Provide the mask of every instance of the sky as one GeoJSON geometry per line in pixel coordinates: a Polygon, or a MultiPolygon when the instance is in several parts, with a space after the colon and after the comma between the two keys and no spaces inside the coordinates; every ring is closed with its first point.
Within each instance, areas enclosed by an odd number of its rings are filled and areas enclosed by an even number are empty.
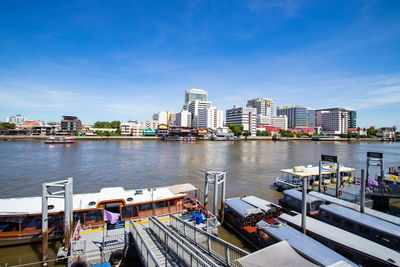
{"type": "Polygon", "coordinates": [[[276,106],[301,105],[314,109],[337,107],[344,107],[357,110],[357,127],[400,125],[400,1],[347,1],[266,0],[166,1],[72,1],[28,1],[0,0],[0,122],[12,115],[21,114],[35,120],[60,121],[62,115],[78,116],[84,124],[102,121],[152,120],[152,113],[169,110],[180,111],[184,102],[184,91],[192,87],[206,90],[214,106],[224,110],[234,105],[243,106],[250,99],[261,97],[272,98],[276,106]]]}

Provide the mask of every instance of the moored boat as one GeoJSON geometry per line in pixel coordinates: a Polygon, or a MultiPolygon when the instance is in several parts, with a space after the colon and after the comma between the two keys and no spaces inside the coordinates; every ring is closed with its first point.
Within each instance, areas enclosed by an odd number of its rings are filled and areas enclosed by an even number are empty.
{"type": "MultiPolygon", "coordinates": [[[[178,212],[183,212],[194,209],[197,205],[197,199],[191,196],[191,193],[195,192],[196,188],[190,184],[182,184],[173,186],[132,190],[126,190],[121,187],[102,188],[99,193],[79,194],[73,194],[73,219],[74,223],[80,222],[84,227],[101,227],[104,223],[104,210],[118,214],[120,219],[126,221],[130,219],[140,219],[155,215],[161,215],[178,212]]],[[[42,206],[42,197],[26,197],[24,198],[16,198],[0,199],[0,246],[12,245],[35,242],[41,240],[42,206]]],[[[59,198],[50,198],[48,201],[48,212],[49,216],[48,227],[49,239],[61,238],[63,236],[64,206],[64,200],[59,198]]]]}
{"type": "Polygon", "coordinates": [[[67,144],[74,143],[75,140],[71,137],[66,137],[60,136],[62,137],[49,137],[45,142],[45,143],[50,144],[67,144]]]}

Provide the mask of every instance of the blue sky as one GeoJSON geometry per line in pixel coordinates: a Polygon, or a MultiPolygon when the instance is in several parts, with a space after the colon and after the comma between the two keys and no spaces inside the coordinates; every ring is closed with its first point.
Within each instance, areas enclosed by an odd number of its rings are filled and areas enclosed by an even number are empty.
{"type": "Polygon", "coordinates": [[[11,115],[22,114],[36,120],[59,121],[62,115],[76,115],[86,124],[99,120],[149,120],[154,112],[169,110],[179,111],[184,101],[184,89],[201,88],[209,91],[209,99],[217,107],[223,109],[245,104],[248,99],[259,97],[273,97],[276,106],[287,105],[303,105],[314,109],[340,106],[357,109],[358,113],[358,126],[400,126],[400,1],[304,1],[300,0],[210,1],[13,1],[0,0],[0,121],[11,115]]]}

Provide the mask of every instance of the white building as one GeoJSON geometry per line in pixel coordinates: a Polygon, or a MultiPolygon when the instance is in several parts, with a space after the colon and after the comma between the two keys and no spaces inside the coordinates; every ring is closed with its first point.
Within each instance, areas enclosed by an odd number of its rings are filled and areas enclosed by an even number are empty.
{"type": "Polygon", "coordinates": [[[274,116],[275,114],[274,107],[274,103],[272,99],[268,98],[255,98],[257,99],[248,100],[247,105],[247,107],[257,108],[257,114],[260,114],[264,116],[274,116]]]}
{"type": "Polygon", "coordinates": [[[284,130],[287,130],[288,128],[288,120],[287,116],[267,116],[259,114],[257,114],[257,126],[265,126],[278,127],[284,130]]]}
{"type": "Polygon", "coordinates": [[[176,114],[176,126],[183,126],[188,127],[186,126],[191,126],[191,114],[190,112],[186,110],[182,110],[181,112],[177,113],[176,114]]]}
{"type": "Polygon", "coordinates": [[[168,116],[167,112],[157,112],[159,113],[154,113],[153,116],[153,121],[158,121],[159,124],[167,124],[168,122],[168,116]]]}
{"type": "Polygon", "coordinates": [[[257,120],[256,116],[257,114],[257,109],[255,108],[243,107],[237,107],[235,106],[231,109],[226,110],[226,125],[231,125],[229,124],[237,125],[241,125],[243,126],[243,130],[244,132],[248,132],[253,136],[257,135],[256,134],[257,120]]]}
{"type": "Polygon", "coordinates": [[[202,100],[195,99],[189,103],[188,110],[191,114],[191,125],[196,127],[200,127],[198,125],[198,114],[200,109],[210,108],[211,106],[211,102],[207,101],[200,101],[202,100]]]}
{"type": "Polygon", "coordinates": [[[143,135],[143,128],[152,128],[157,129],[159,124],[158,121],[134,121],[132,122],[124,122],[120,124],[121,135],[144,136],[143,135]]]}
{"type": "Polygon", "coordinates": [[[321,127],[323,132],[327,132],[332,133],[336,135],[347,133],[348,125],[349,115],[348,111],[343,108],[334,108],[330,109],[322,109],[316,111],[316,127],[321,127]]]}
{"type": "Polygon", "coordinates": [[[198,113],[198,120],[197,127],[210,129],[215,130],[215,129],[223,127],[224,122],[223,121],[223,111],[215,107],[212,107],[208,108],[200,109],[198,113]]]}
{"type": "Polygon", "coordinates": [[[192,89],[185,90],[185,102],[183,108],[185,110],[187,110],[189,106],[190,103],[195,100],[204,101],[208,101],[208,95],[207,91],[200,89],[190,88],[192,89]]]}
{"type": "Polygon", "coordinates": [[[12,116],[6,118],[6,122],[17,124],[21,124],[28,120],[29,120],[29,118],[21,115],[19,113],[18,115],[12,116]]]}

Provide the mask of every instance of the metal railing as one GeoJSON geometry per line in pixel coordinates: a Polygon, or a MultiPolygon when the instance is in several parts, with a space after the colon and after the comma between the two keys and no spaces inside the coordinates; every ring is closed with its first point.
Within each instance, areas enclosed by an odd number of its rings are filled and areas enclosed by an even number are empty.
{"type": "Polygon", "coordinates": [[[149,248],[148,244],[144,241],[143,237],[139,232],[136,225],[134,224],[133,220],[130,220],[130,224],[129,229],[130,227],[130,233],[132,234],[133,240],[135,244],[141,258],[142,262],[145,266],[150,266],[150,267],[154,266],[159,267],[160,265],[158,262],[156,257],[152,250],[149,248]]]}
{"type": "Polygon", "coordinates": [[[190,266],[218,266],[212,261],[207,259],[207,257],[200,257],[198,252],[191,249],[187,246],[180,240],[169,232],[163,224],[152,217],[149,217],[149,227],[155,235],[159,240],[159,241],[164,243],[164,248],[166,248],[166,256],[168,252],[169,253],[174,254],[175,261],[179,261],[179,265],[190,266]]]}
{"type": "Polygon", "coordinates": [[[213,255],[213,257],[217,258],[228,266],[236,266],[236,260],[240,258],[249,254],[249,253],[219,238],[203,230],[196,227],[195,222],[191,223],[183,220],[171,214],[169,222],[171,227],[177,231],[185,237],[193,242],[207,253],[213,255]]]}

